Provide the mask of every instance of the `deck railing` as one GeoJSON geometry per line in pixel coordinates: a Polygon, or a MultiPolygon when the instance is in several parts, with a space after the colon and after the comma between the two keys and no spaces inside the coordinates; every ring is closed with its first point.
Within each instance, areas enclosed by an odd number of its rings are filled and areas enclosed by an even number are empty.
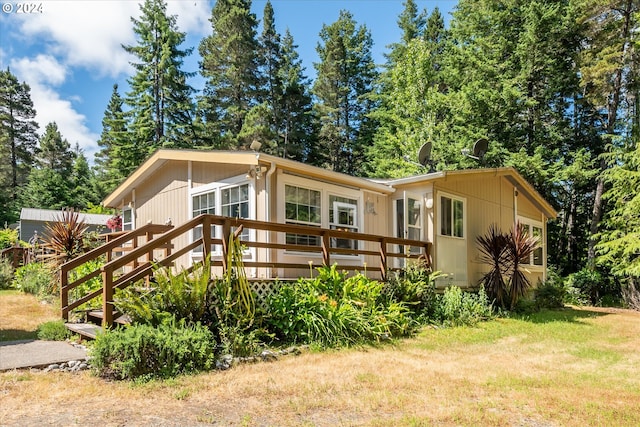
{"type": "MultiPolygon", "coordinates": [[[[367,268],[364,264],[366,257],[377,259],[379,266],[369,266],[368,270],[378,272],[381,279],[386,280],[388,271],[392,269],[389,259],[412,259],[423,258],[430,266],[432,244],[427,242],[366,234],[347,231],[288,224],[282,224],[204,214],[153,238],[117,258],[109,259],[101,269],[71,283],[64,282],[62,286],[62,316],[67,320],[69,311],[92,299],[102,295],[103,325],[111,326],[113,322],[113,297],[116,289],[122,289],[140,280],[149,278],[157,266],[164,267],[171,266],[180,257],[197,249],[203,260],[211,255],[211,267],[221,267],[223,275],[227,268],[227,253],[230,234],[240,228],[253,232],[255,238],[248,240],[241,238],[240,243],[250,251],[254,248],[270,252],[270,257],[250,257],[243,262],[245,268],[260,268],[273,271],[310,269],[310,262],[282,262],[282,254],[304,255],[316,253],[326,267],[336,261],[340,270],[356,270],[364,272],[367,268]],[[102,275],[102,288],[80,298],[72,303],[68,302],[68,291],[97,276],[102,275]],[[302,245],[286,243],[286,235],[316,236],[319,245],[302,245]],[[191,240],[192,230],[201,228],[200,238],[191,240]],[[163,256],[154,259],[152,255],[161,248],[165,251],[163,256]],[[348,248],[335,246],[337,241],[351,243],[348,248]],[[178,241],[190,242],[179,248],[175,247],[178,241]],[[123,269],[128,266],[132,267],[124,273],[123,269]],[[263,238],[256,238],[260,231],[263,238]]],[[[130,237],[125,235],[66,264],[62,276],[64,281],[69,271],[96,257],[111,251],[130,237]]],[[[137,233],[147,233],[141,229],[137,233]]]]}

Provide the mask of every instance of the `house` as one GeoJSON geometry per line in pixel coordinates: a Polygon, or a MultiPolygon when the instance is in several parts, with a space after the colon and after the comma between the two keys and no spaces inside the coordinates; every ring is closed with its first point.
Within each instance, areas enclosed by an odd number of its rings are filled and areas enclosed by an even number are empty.
{"type": "MultiPolygon", "coordinates": [[[[52,210],[29,208],[22,208],[20,213],[19,232],[20,240],[28,242],[36,235],[42,238],[46,233],[46,224],[56,222],[60,219],[63,211],[57,210],[52,210]]],[[[111,215],[79,213],[79,219],[84,222],[87,227],[88,231],[99,232],[107,232],[106,224],[111,215]]]]}
{"type": "MultiPolygon", "coordinates": [[[[456,284],[463,287],[476,285],[487,267],[480,262],[476,241],[495,222],[506,232],[517,221],[522,222],[530,233],[540,237],[540,244],[529,261],[528,270],[533,282],[545,279],[547,251],[546,238],[548,220],[557,217],[554,208],[513,168],[480,169],[438,172],[387,181],[365,179],[331,171],[290,160],[250,151],[204,151],[159,149],[103,201],[103,205],[121,210],[124,230],[135,229],[148,223],[181,225],[203,213],[283,224],[287,224],[433,242],[433,268],[447,274],[442,284],[456,284]]],[[[265,267],[268,262],[322,264],[322,254],[305,251],[285,250],[276,252],[254,248],[245,252],[247,259],[262,262],[261,267],[253,269],[247,274],[256,278],[282,277],[290,272],[265,267]]],[[[274,238],[274,233],[246,229],[242,236],[243,240],[268,242],[275,238],[282,244],[295,244],[307,247],[322,245],[319,236],[292,232],[274,238]]],[[[341,265],[377,265],[374,246],[364,255],[355,256],[349,253],[357,244],[368,245],[351,239],[332,238],[331,246],[343,249],[331,259],[339,260],[341,265]]],[[[175,264],[185,266],[202,258],[202,245],[177,258],[175,264]]],[[[197,227],[174,242],[176,246],[185,246],[202,235],[202,228],[197,227]]],[[[392,258],[390,267],[401,267],[404,259],[392,258]]]]}

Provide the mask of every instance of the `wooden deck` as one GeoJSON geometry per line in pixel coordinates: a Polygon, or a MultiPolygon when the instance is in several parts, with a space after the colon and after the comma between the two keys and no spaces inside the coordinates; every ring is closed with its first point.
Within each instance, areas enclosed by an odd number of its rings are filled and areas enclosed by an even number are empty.
{"type": "Polygon", "coordinates": [[[149,224],[116,237],[99,247],[62,265],[60,279],[62,319],[69,320],[69,313],[89,301],[102,296],[102,326],[111,327],[115,321],[113,313],[113,297],[116,289],[122,289],[141,280],[149,281],[155,268],[172,266],[177,259],[197,248],[201,248],[203,258],[207,258],[217,247],[217,256],[211,262],[211,267],[220,267],[223,273],[232,266],[227,265],[227,257],[229,238],[233,232],[239,235],[239,230],[251,230],[250,235],[261,236],[267,241],[241,240],[241,244],[250,249],[268,251],[273,262],[255,258],[244,262],[245,268],[259,268],[269,273],[266,279],[280,277],[286,278],[301,271],[308,271],[313,264],[301,257],[304,262],[281,262],[282,254],[294,252],[319,256],[322,264],[328,266],[336,263],[341,270],[365,272],[376,275],[382,280],[386,280],[388,272],[397,268],[391,267],[390,259],[423,259],[430,267],[432,243],[339,230],[287,224],[273,223],[203,214],[177,227],[149,224]],[[70,282],[69,275],[71,271],[89,261],[102,257],[107,261],[101,268],[70,282]],[[101,278],[101,288],[71,301],[69,292],[97,276],[101,278]],[[299,245],[287,243],[287,235],[302,235],[312,237],[319,245],[299,245]],[[195,228],[200,229],[200,238],[181,247],[177,247],[177,241],[189,241],[195,228]],[[351,242],[347,248],[337,243],[351,242]],[[367,259],[378,261],[365,265],[367,259]]]}

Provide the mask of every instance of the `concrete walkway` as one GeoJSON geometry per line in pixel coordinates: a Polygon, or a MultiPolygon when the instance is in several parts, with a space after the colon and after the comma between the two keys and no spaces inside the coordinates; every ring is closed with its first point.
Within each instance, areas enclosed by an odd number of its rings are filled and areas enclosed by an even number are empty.
{"type": "Polygon", "coordinates": [[[29,368],[39,368],[46,367],[52,364],[57,364],[74,360],[87,360],[87,352],[82,348],[76,347],[67,342],[59,341],[27,340],[20,341],[0,342],[0,371],[29,368]]]}

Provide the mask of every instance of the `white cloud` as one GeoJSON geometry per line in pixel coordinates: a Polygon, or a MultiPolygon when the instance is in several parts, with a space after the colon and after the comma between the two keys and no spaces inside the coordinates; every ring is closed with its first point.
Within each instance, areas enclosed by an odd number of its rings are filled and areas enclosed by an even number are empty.
{"type": "Polygon", "coordinates": [[[31,89],[31,99],[36,110],[36,121],[40,127],[41,134],[49,122],[56,122],[63,137],[67,139],[73,147],[77,142],[90,160],[98,148],[96,143],[98,136],[90,131],[86,125],[86,117],[76,111],[70,101],[62,99],[59,94],[51,87],[63,84],[66,73],[66,68],[51,56],[43,55],[38,55],[34,61],[26,58],[15,59],[11,61],[11,69],[19,81],[27,81],[31,89]]]}
{"type": "Polygon", "coordinates": [[[135,41],[129,16],[137,15],[139,11],[137,3],[128,1],[52,1],[43,3],[43,12],[23,18],[21,29],[22,34],[33,39],[46,40],[50,53],[63,58],[65,63],[76,66],[82,66],[92,69],[97,69],[100,74],[113,77],[130,70],[129,55],[122,49],[121,44],[131,44],[135,41]]]}
{"type": "Polygon", "coordinates": [[[177,24],[179,32],[185,32],[197,36],[201,36],[211,32],[211,24],[209,21],[212,6],[209,1],[168,0],[167,5],[167,15],[177,15],[177,24]]]}

